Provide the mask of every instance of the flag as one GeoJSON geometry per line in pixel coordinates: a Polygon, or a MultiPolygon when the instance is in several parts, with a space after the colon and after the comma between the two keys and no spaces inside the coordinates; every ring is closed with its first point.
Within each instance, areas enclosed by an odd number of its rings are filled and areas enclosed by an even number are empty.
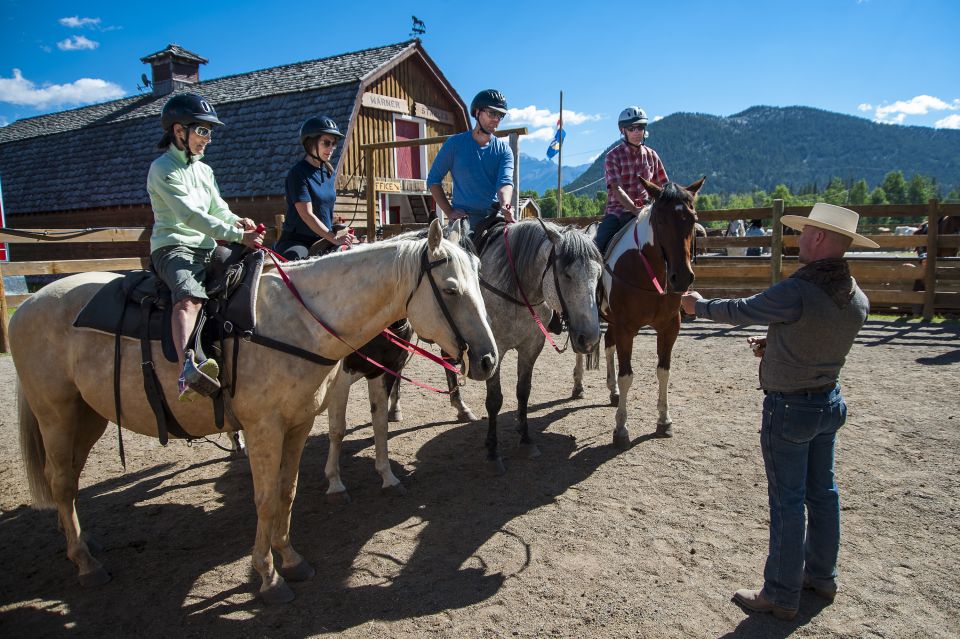
{"type": "Polygon", "coordinates": [[[546,152],[546,156],[548,160],[553,158],[559,151],[565,137],[566,133],[560,126],[559,120],[558,123],[558,129],[553,139],[550,143],[546,152]]]}

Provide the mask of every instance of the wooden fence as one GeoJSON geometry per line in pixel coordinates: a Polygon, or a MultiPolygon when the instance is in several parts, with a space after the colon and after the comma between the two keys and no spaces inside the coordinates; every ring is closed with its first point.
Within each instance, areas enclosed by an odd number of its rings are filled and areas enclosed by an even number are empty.
{"type": "MultiPolygon", "coordinates": [[[[862,216],[862,221],[878,217],[902,217],[930,223],[931,234],[924,236],[868,235],[882,248],[848,254],[852,272],[869,298],[873,309],[922,310],[924,319],[929,320],[938,311],[957,311],[960,307],[960,258],[936,258],[936,250],[930,250],[924,265],[912,252],[917,246],[956,249],[960,246],[960,235],[941,236],[936,233],[937,221],[942,215],[960,215],[960,204],[943,204],[933,200],[926,205],[895,205],[850,207],[862,216]],[[900,254],[876,256],[878,252],[900,254]]],[[[753,294],[789,275],[798,267],[797,258],[783,257],[783,247],[796,247],[796,236],[782,236],[779,220],[784,213],[807,215],[811,207],[785,207],[779,199],[769,208],[735,209],[700,212],[701,222],[762,219],[774,232],[771,236],[742,238],[724,237],[701,238],[699,245],[709,252],[732,247],[760,247],[770,250],[770,255],[754,257],[699,256],[695,268],[697,290],[710,297],[739,297],[753,294]]],[[[149,256],[136,258],[59,260],[0,263],[0,352],[8,352],[6,324],[8,306],[18,306],[29,295],[5,295],[2,276],[55,275],[94,271],[123,271],[147,267],[149,256]]],[[[137,227],[102,229],[0,229],[0,242],[19,243],[58,242],[113,243],[143,242],[149,239],[150,228],[137,227]]],[[[383,228],[385,236],[424,226],[418,225],[388,225],[383,228]]],[[[598,218],[562,218],[554,221],[564,224],[586,225],[598,218]]]]}

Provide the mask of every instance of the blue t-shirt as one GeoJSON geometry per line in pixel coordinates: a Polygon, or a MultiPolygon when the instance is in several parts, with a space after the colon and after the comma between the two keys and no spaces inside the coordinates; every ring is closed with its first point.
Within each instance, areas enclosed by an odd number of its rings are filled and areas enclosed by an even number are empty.
{"type": "MultiPolygon", "coordinates": [[[[496,201],[496,193],[502,185],[512,184],[514,161],[512,150],[504,140],[494,137],[485,145],[481,146],[473,139],[471,131],[467,131],[448,138],[439,151],[432,165],[427,178],[428,187],[435,184],[440,184],[447,173],[452,173],[454,185],[452,207],[477,214],[478,220],[490,212],[491,204],[496,201]]],[[[471,224],[475,223],[475,216],[471,214],[471,224]]]]}
{"type": "Polygon", "coordinates": [[[334,176],[323,167],[315,167],[304,159],[293,166],[288,173],[285,181],[286,211],[283,227],[283,233],[317,239],[321,239],[303,220],[294,205],[298,202],[312,202],[313,213],[329,230],[333,227],[333,210],[336,199],[336,193],[334,176]]]}

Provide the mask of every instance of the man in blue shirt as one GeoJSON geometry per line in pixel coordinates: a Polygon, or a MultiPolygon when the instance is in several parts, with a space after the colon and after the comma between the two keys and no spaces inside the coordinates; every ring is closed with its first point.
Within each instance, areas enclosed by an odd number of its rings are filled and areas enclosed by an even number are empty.
{"type": "Polygon", "coordinates": [[[432,165],[426,181],[437,205],[449,222],[468,216],[471,229],[475,229],[480,222],[491,214],[494,206],[498,206],[507,222],[513,222],[512,199],[514,186],[512,180],[514,161],[513,154],[507,143],[493,135],[508,110],[506,100],[499,91],[488,89],[477,94],[471,104],[471,115],[477,120],[473,130],[453,135],[443,144],[432,165]],[[448,173],[452,174],[454,184],[452,205],[443,190],[442,181],[448,173]]]}

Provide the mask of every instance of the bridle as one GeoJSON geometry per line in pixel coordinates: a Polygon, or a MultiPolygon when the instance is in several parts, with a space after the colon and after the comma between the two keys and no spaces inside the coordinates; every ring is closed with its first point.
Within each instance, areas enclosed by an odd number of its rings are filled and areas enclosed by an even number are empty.
{"type": "Polygon", "coordinates": [[[469,346],[456,324],[433,275],[433,269],[449,262],[451,258],[449,255],[436,260],[430,261],[428,255],[429,248],[425,246],[421,255],[421,269],[415,285],[404,305],[408,308],[413,296],[419,288],[424,276],[427,275],[436,301],[457,341],[458,352],[456,360],[462,362],[464,368],[461,374],[466,375],[469,370],[469,360],[468,356],[469,346]]]}

